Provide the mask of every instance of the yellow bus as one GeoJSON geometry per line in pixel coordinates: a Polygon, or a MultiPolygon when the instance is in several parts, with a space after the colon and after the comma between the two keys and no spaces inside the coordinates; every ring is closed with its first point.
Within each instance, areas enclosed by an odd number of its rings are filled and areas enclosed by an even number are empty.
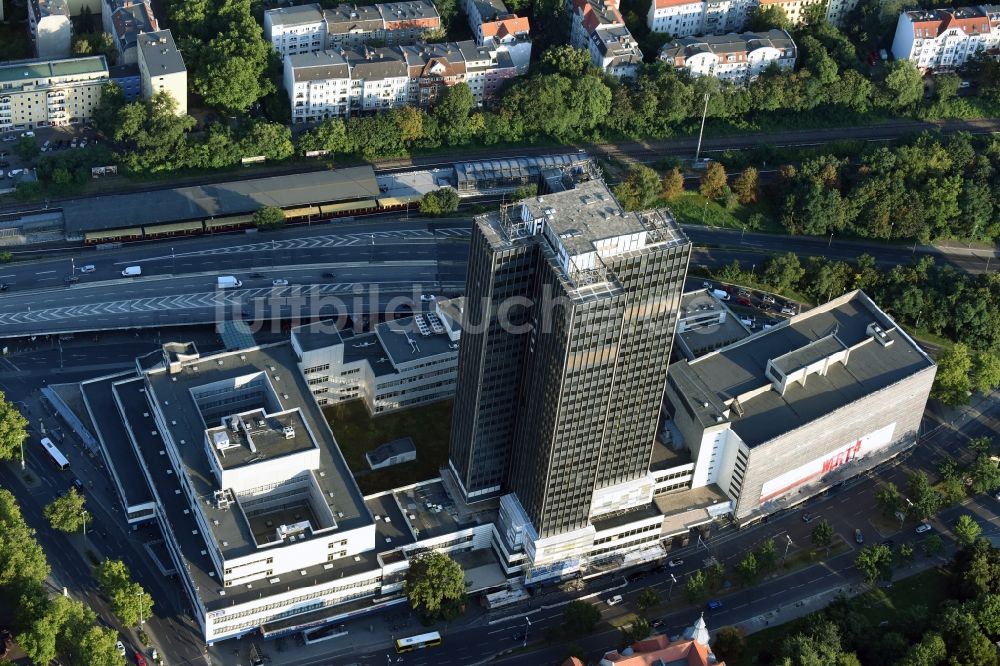
{"type": "Polygon", "coordinates": [[[403,653],[413,651],[413,650],[439,646],[441,643],[441,636],[437,631],[406,638],[399,639],[395,640],[397,653],[403,653]]]}

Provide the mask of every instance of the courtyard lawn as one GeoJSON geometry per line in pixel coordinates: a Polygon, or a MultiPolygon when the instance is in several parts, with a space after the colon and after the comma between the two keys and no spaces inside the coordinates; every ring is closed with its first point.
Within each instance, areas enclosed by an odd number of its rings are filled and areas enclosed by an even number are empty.
{"type": "Polygon", "coordinates": [[[371,417],[361,399],[324,408],[324,413],[343,454],[363,493],[370,494],[436,477],[447,459],[452,407],[452,401],[443,401],[424,406],[412,407],[395,413],[371,417]],[[364,453],[391,441],[410,436],[417,450],[417,460],[380,470],[370,470],[364,453]]]}

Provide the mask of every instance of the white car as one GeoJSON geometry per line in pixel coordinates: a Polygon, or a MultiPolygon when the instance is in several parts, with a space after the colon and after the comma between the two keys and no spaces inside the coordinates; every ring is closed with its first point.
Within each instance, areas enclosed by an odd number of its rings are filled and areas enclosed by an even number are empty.
{"type": "Polygon", "coordinates": [[[273,279],[272,282],[272,286],[286,286],[289,284],[287,279],[277,278],[279,279],[273,279]]]}
{"type": "Polygon", "coordinates": [[[621,595],[614,595],[606,600],[607,605],[614,606],[621,603],[623,599],[621,595]]]}
{"type": "Polygon", "coordinates": [[[420,300],[424,302],[430,302],[434,300],[435,296],[432,294],[423,294],[420,296],[420,300]]]}
{"type": "Polygon", "coordinates": [[[671,568],[677,567],[683,565],[684,560],[679,558],[675,558],[668,561],[668,566],[671,568]]]}
{"type": "Polygon", "coordinates": [[[26,131],[21,134],[22,137],[34,137],[35,135],[36,134],[32,131],[26,131]]]}
{"type": "Polygon", "coordinates": [[[81,266],[78,270],[81,273],[91,273],[96,270],[95,266],[91,264],[81,266]]]}
{"type": "Polygon", "coordinates": [[[922,523],[914,529],[917,534],[922,534],[928,532],[932,530],[932,526],[927,523],[922,523]]]}
{"type": "Polygon", "coordinates": [[[120,640],[116,642],[116,648],[120,654],[124,657],[126,654],[126,649],[123,643],[120,640]]]}

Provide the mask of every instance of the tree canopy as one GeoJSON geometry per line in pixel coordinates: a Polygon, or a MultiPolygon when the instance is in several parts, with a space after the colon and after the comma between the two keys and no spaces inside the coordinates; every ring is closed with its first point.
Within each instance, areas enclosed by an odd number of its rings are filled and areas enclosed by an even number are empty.
{"type": "Polygon", "coordinates": [[[92,519],[89,513],[85,510],[86,498],[77,492],[76,488],[72,487],[67,492],[60,496],[44,507],[43,513],[45,517],[55,529],[67,532],[74,532],[80,530],[88,523],[92,523],[92,519]]]}
{"type": "Polygon", "coordinates": [[[97,566],[94,573],[102,592],[110,599],[113,612],[126,626],[137,626],[152,615],[153,607],[153,599],[139,584],[131,580],[130,573],[123,561],[107,559],[97,566]]]}
{"type": "Polygon", "coordinates": [[[404,591],[414,609],[431,618],[457,615],[463,603],[465,596],[464,574],[460,566],[446,554],[435,551],[428,551],[418,556],[411,562],[404,585],[404,591]]]}
{"type": "Polygon", "coordinates": [[[584,635],[591,634],[600,620],[600,611],[593,604],[580,600],[569,602],[564,610],[564,620],[563,625],[566,631],[573,635],[584,635]]]}
{"type": "Polygon", "coordinates": [[[444,187],[437,190],[430,191],[423,195],[420,204],[420,212],[425,215],[436,216],[443,216],[457,211],[460,200],[456,191],[449,187],[444,187]]]}
{"type": "Polygon", "coordinates": [[[14,404],[7,400],[5,394],[0,390],[0,460],[19,460],[21,455],[21,447],[27,436],[27,429],[28,422],[14,404]]]}

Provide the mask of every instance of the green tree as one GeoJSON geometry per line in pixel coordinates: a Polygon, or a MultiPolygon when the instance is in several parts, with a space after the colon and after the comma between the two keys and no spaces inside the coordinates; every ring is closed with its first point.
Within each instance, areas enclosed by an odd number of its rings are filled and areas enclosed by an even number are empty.
{"type": "Polygon", "coordinates": [[[299,139],[298,145],[301,151],[327,151],[331,153],[348,153],[354,150],[353,144],[348,137],[344,121],[339,118],[332,118],[322,122],[321,124],[306,132],[299,139]]]}
{"type": "Polygon", "coordinates": [[[14,144],[13,149],[16,155],[23,161],[31,161],[41,152],[38,144],[34,137],[26,136],[21,136],[14,144]]]}
{"type": "Polygon", "coordinates": [[[564,616],[563,627],[569,634],[574,636],[583,635],[588,635],[592,633],[600,620],[601,616],[600,612],[597,607],[585,601],[577,600],[570,603],[565,607],[564,616]]]}
{"type": "Polygon", "coordinates": [[[153,599],[139,584],[131,580],[130,573],[125,564],[120,560],[108,560],[103,561],[95,570],[95,577],[102,592],[110,599],[113,612],[126,626],[138,626],[152,615],[153,599]]]}
{"type": "Polygon", "coordinates": [[[27,429],[28,422],[14,404],[7,400],[4,393],[0,390],[0,460],[19,460],[21,456],[21,448],[23,443],[27,438],[27,429]]]}
{"type": "Polygon", "coordinates": [[[958,405],[967,403],[972,389],[972,372],[973,362],[967,346],[962,343],[958,343],[944,351],[937,360],[938,368],[932,389],[931,396],[948,405],[958,405]]]}
{"type": "Polygon", "coordinates": [[[280,208],[268,206],[263,206],[254,213],[253,218],[254,225],[261,230],[269,230],[284,228],[286,218],[284,211],[280,208]]]}
{"type": "Polygon", "coordinates": [[[811,543],[818,548],[823,548],[828,551],[833,539],[834,533],[834,528],[827,520],[823,519],[814,526],[811,532],[810,537],[811,543]]]}
{"type": "Polygon", "coordinates": [[[700,570],[696,570],[690,574],[685,585],[685,595],[689,603],[694,604],[704,599],[706,592],[706,578],[704,573],[700,570]]]}
{"type": "Polygon", "coordinates": [[[652,206],[662,191],[662,185],[658,175],[652,168],[638,164],[631,168],[627,177],[616,189],[616,194],[623,206],[627,210],[639,210],[646,209],[652,206]]]}
{"type": "Polygon", "coordinates": [[[651,587],[646,587],[637,595],[636,603],[640,610],[647,610],[659,604],[660,602],[660,596],[656,589],[651,587]]]}
{"type": "Polygon", "coordinates": [[[798,257],[795,253],[790,252],[773,256],[768,260],[763,273],[763,278],[766,283],[774,287],[777,292],[781,293],[786,292],[797,286],[805,274],[805,270],[802,266],[798,257]]]}
{"type": "Polygon", "coordinates": [[[982,530],[981,526],[968,514],[962,514],[956,521],[953,526],[953,530],[957,543],[961,546],[968,546],[974,543],[978,538],[982,530]]]}
{"type": "Polygon", "coordinates": [[[447,145],[454,146],[461,145],[469,140],[469,117],[471,112],[476,106],[474,97],[468,85],[464,83],[459,83],[445,89],[440,95],[433,110],[433,117],[438,122],[443,140],[447,145]]]}
{"type": "Polygon", "coordinates": [[[294,146],[292,142],[290,128],[278,123],[262,121],[252,121],[245,129],[239,143],[241,157],[251,157],[264,156],[267,160],[278,161],[286,159],[294,153],[294,146]]]}
{"type": "Polygon", "coordinates": [[[898,489],[894,483],[889,482],[876,492],[876,501],[883,515],[889,518],[894,517],[896,513],[903,509],[904,500],[898,489]]]}
{"type": "Polygon", "coordinates": [[[941,537],[937,534],[931,534],[923,541],[922,550],[926,557],[933,557],[943,552],[945,545],[941,537]]]}
{"type": "Polygon", "coordinates": [[[761,573],[766,573],[774,569],[777,563],[777,555],[775,543],[773,538],[769,537],[761,542],[754,552],[761,573]]]}
{"type": "Polygon", "coordinates": [[[972,480],[972,492],[977,494],[984,492],[992,492],[1000,488],[1000,469],[995,461],[989,455],[983,454],[979,454],[969,470],[969,475],[972,480]]]}
{"type": "Polygon", "coordinates": [[[713,558],[713,562],[704,570],[705,580],[705,584],[709,590],[715,591],[721,589],[725,583],[726,577],[725,567],[717,560],[713,558]]]}
{"type": "Polygon", "coordinates": [[[935,632],[930,632],[923,635],[919,643],[912,646],[897,666],[937,666],[943,663],[947,657],[947,647],[941,635],[935,632]]]}
{"type": "Polygon", "coordinates": [[[900,561],[907,563],[912,562],[914,555],[914,549],[911,543],[903,543],[899,545],[896,553],[900,561]]]}
{"type": "Polygon", "coordinates": [[[718,631],[712,643],[712,650],[718,659],[727,663],[734,663],[740,660],[746,651],[746,636],[744,630],[738,626],[722,626],[718,631]]]}
{"type": "Polygon", "coordinates": [[[9,602],[14,603],[17,596],[27,587],[41,584],[49,574],[49,569],[44,553],[35,539],[35,533],[24,520],[12,492],[0,487],[0,595],[8,597],[9,602]]]}
{"type": "Polygon", "coordinates": [[[942,500],[939,492],[934,488],[930,486],[927,476],[923,471],[916,471],[909,476],[909,498],[911,502],[909,509],[912,518],[919,520],[924,520],[933,515],[941,508],[942,500]]]}
{"type": "Polygon", "coordinates": [[[913,106],[923,98],[923,81],[922,76],[914,63],[909,60],[903,60],[895,60],[887,64],[885,77],[880,91],[882,104],[895,111],[901,111],[913,106]]]}
{"type": "Polygon", "coordinates": [[[580,77],[592,71],[594,67],[588,52],[566,44],[549,47],[542,52],[540,63],[544,73],[562,75],[572,79],[580,77]]]}
{"type": "Polygon", "coordinates": [[[756,557],[753,552],[748,552],[743,559],[737,565],[735,571],[737,577],[743,585],[747,586],[753,583],[757,578],[760,572],[759,564],[756,557]]]}
{"type": "Polygon", "coordinates": [[[756,32],[766,31],[771,29],[790,30],[792,26],[790,21],[786,13],[782,7],[778,5],[759,5],[752,11],[749,22],[749,30],[756,32]]]}
{"type": "Polygon", "coordinates": [[[756,202],[758,196],[759,180],[759,174],[757,169],[752,166],[747,166],[734,181],[732,186],[732,190],[740,204],[747,205],[756,202]]]}
{"type": "Polygon", "coordinates": [[[710,199],[714,199],[722,195],[727,183],[727,175],[724,167],[721,163],[713,161],[707,167],[700,180],[699,191],[702,196],[710,199]]]}
{"type": "Polygon", "coordinates": [[[679,168],[675,167],[668,171],[663,178],[661,195],[664,200],[671,201],[684,192],[684,176],[679,168]]]}
{"type": "Polygon", "coordinates": [[[85,509],[86,498],[78,493],[76,489],[71,487],[68,492],[60,496],[44,507],[43,514],[53,528],[67,532],[74,532],[81,529],[87,523],[92,523],[91,515],[85,509]]]}
{"type": "Polygon", "coordinates": [[[989,351],[980,351],[975,353],[973,358],[972,379],[973,388],[982,393],[986,394],[999,387],[1000,387],[1000,355],[989,351]]]}
{"type": "Polygon", "coordinates": [[[534,197],[537,195],[538,187],[536,183],[528,183],[517,188],[510,194],[510,201],[518,201],[534,197]]]}
{"type": "Polygon", "coordinates": [[[880,544],[872,546],[865,546],[859,553],[854,564],[869,585],[879,579],[889,580],[891,576],[892,553],[886,545],[880,544]]]}
{"type": "Polygon", "coordinates": [[[622,641],[626,646],[649,637],[652,629],[648,621],[644,618],[640,617],[636,617],[630,624],[621,628],[622,637],[622,641]]]}
{"type": "Polygon", "coordinates": [[[465,587],[464,574],[460,566],[446,554],[435,551],[428,551],[419,555],[412,561],[404,583],[404,592],[407,596],[412,607],[430,618],[436,618],[452,609],[461,608],[465,595],[465,587]]]}
{"type": "Polygon", "coordinates": [[[946,102],[956,97],[960,88],[961,80],[958,75],[950,73],[939,74],[934,76],[934,89],[935,97],[938,102],[946,102]]]}
{"type": "Polygon", "coordinates": [[[420,204],[420,210],[422,214],[432,216],[443,216],[457,211],[459,204],[459,196],[454,190],[448,187],[444,187],[437,190],[431,191],[423,195],[420,204]]]}

